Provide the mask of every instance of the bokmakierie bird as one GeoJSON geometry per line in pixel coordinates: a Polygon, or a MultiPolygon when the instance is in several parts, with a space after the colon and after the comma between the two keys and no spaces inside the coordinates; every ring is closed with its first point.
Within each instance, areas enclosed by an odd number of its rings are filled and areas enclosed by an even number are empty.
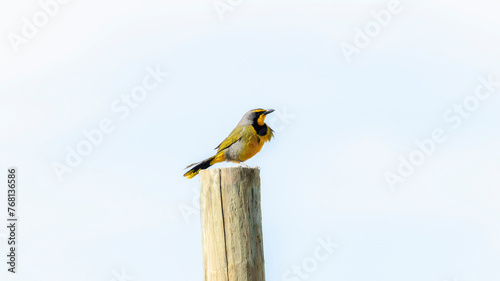
{"type": "Polygon", "coordinates": [[[228,161],[237,163],[241,163],[249,159],[258,153],[262,148],[264,143],[270,141],[273,136],[273,131],[268,125],[264,123],[266,116],[274,111],[274,109],[265,110],[263,109],[255,109],[247,112],[240,121],[227,138],[216,147],[217,152],[215,155],[200,162],[189,165],[185,168],[193,167],[183,175],[187,178],[192,178],[198,174],[201,169],[205,169],[219,162],[228,161]]]}

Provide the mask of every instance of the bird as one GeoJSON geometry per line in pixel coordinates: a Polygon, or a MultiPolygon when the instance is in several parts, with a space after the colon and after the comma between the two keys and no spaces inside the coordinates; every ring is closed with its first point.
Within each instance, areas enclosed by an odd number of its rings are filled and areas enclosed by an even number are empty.
{"type": "Polygon", "coordinates": [[[265,110],[260,108],[247,111],[237,125],[232,131],[215,149],[217,151],[215,155],[200,162],[194,163],[186,167],[186,169],[191,168],[183,175],[188,179],[195,177],[202,169],[206,169],[215,164],[225,161],[244,164],[243,162],[249,159],[258,153],[262,148],[265,142],[269,142],[274,135],[273,131],[265,122],[266,116],[274,111],[274,109],[265,110]]]}

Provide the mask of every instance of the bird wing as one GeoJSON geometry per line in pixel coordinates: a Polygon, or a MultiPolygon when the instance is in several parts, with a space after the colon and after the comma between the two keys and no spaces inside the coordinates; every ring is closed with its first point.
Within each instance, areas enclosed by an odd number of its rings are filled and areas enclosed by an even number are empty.
{"type": "Polygon", "coordinates": [[[221,142],[215,149],[219,152],[225,149],[226,149],[241,139],[242,126],[237,126],[237,127],[233,129],[233,130],[228,137],[221,142]]]}

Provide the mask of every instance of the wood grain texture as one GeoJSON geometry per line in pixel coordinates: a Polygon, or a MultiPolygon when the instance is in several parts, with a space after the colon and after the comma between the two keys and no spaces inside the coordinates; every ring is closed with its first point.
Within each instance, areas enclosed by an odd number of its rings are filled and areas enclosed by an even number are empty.
{"type": "Polygon", "coordinates": [[[262,227],[262,220],[260,200],[260,172],[258,168],[233,167],[203,170],[200,175],[201,192],[200,190],[200,202],[204,272],[204,281],[265,281],[262,227]]]}

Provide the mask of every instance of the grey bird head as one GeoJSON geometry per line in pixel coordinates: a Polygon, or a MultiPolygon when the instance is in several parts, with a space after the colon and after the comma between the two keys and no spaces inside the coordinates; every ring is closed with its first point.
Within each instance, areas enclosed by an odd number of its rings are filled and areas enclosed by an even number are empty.
{"type": "Polygon", "coordinates": [[[264,121],[265,116],[270,113],[274,112],[274,109],[272,109],[266,110],[258,108],[260,109],[254,109],[247,112],[242,118],[238,125],[247,125],[258,124],[259,118],[262,120],[262,124],[258,125],[262,125],[264,121]]]}

